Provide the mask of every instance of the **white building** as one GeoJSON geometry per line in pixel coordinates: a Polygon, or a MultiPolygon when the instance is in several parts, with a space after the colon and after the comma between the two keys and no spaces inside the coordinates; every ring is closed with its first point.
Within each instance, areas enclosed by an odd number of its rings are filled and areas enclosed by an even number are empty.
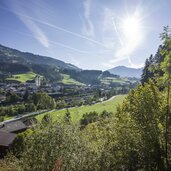
{"type": "Polygon", "coordinates": [[[36,75],[35,79],[35,83],[38,88],[41,84],[41,77],[38,75],[36,75]]]}

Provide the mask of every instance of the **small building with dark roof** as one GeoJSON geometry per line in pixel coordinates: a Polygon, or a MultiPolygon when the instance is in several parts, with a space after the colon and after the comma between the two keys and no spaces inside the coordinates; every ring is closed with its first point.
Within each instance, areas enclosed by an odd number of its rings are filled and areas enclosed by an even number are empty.
{"type": "Polygon", "coordinates": [[[0,158],[2,158],[6,153],[8,149],[9,149],[16,137],[16,134],[12,133],[5,132],[0,130],[0,158]]]}
{"type": "Polygon", "coordinates": [[[10,133],[20,133],[26,130],[27,128],[27,127],[22,121],[18,120],[17,121],[13,121],[5,123],[4,124],[0,126],[0,131],[2,131],[10,133]]]}

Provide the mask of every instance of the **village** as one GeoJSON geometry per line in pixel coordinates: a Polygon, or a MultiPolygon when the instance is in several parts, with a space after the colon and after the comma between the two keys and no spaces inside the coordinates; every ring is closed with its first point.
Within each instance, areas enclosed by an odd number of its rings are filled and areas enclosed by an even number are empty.
{"type": "MultiPolygon", "coordinates": [[[[40,77],[36,76],[34,80],[29,82],[23,83],[17,84],[19,83],[0,83],[0,103],[1,107],[5,106],[14,105],[19,105],[25,103],[25,96],[32,95],[39,92],[43,92],[49,94],[47,95],[56,100],[56,109],[61,109],[80,106],[85,105],[90,105],[107,100],[114,95],[126,92],[126,89],[123,88],[118,91],[112,91],[112,87],[108,86],[103,87],[98,85],[65,85],[54,83],[50,84],[42,85],[40,77]],[[7,97],[11,95],[14,95],[19,98],[14,99],[13,101],[9,101],[7,97]]],[[[34,116],[41,113],[49,111],[50,110],[40,110],[42,111],[37,111],[29,113],[21,113],[17,114],[10,120],[6,120],[0,123],[0,158],[2,158],[11,147],[12,149],[12,145],[17,136],[18,133],[21,133],[36,123],[38,121],[33,117],[29,116],[34,116]]]]}
{"type": "Polygon", "coordinates": [[[74,103],[73,105],[77,104],[78,102],[81,103],[95,103],[95,101],[98,101],[97,98],[104,98],[106,99],[110,97],[111,92],[112,90],[112,95],[114,94],[125,93],[129,90],[127,86],[123,85],[118,88],[113,87],[109,85],[68,85],[57,83],[52,83],[42,84],[40,76],[37,75],[34,80],[23,83],[16,83],[14,82],[0,83],[0,102],[1,106],[5,105],[9,105],[9,103],[14,103],[12,102],[7,103],[7,96],[11,94],[15,94],[19,96],[18,100],[14,102],[18,104],[23,102],[26,95],[31,95],[37,92],[44,92],[48,94],[50,96],[56,99],[61,99],[65,101],[65,103],[70,104],[74,103]],[[94,96],[94,100],[90,102],[90,98],[91,100],[94,96]]]}

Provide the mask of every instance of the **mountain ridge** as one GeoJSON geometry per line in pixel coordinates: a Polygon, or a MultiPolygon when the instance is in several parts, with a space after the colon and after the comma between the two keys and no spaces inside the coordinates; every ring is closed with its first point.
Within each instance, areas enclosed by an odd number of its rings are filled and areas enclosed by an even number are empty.
{"type": "Polygon", "coordinates": [[[117,66],[108,70],[106,71],[108,71],[112,74],[114,74],[118,75],[122,77],[130,77],[141,78],[143,67],[141,68],[134,68],[123,66],[117,66]]]}
{"type": "Polygon", "coordinates": [[[13,63],[28,64],[35,64],[48,65],[61,68],[64,69],[81,70],[81,69],[74,65],[69,63],[64,62],[58,59],[52,57],[46,56],[35,54],[28,52],[23,52],[19,50],[4,46],[5,45],[0,44],[0,58],[1,62],[9,62],[13,63]]]}

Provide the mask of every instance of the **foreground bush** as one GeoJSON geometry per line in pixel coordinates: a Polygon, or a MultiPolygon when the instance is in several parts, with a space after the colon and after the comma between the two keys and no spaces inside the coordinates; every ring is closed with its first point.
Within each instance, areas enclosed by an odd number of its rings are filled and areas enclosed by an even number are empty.
{"type": "Polygon", "coordinates": [[[25,148],[22,155],[21,160],[20,158],[19,168],[24,171],[50,171],[55,167],[55,163],[60,163],[57,165],[61,165],[62,170],[75,170],[79,171],[84,170],[88,170],[87,165],[86,163],[89,156],[89,152],[87,148],[86,147],[86,141],[83,141],[80,136],[80,131],[78,127],[69,125],[55,124],[50,124],[45,128],[47,129],[39,129],[31,136],[26,139],[25,148]]]}

